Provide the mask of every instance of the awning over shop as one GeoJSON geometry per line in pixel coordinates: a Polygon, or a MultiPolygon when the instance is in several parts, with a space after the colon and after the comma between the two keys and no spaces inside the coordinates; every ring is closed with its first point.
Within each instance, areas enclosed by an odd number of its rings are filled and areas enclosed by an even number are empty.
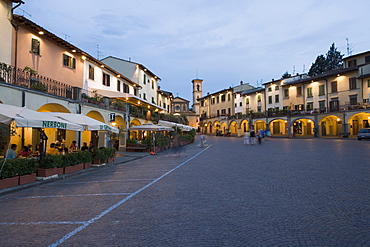
{"type": "Polygon", "coordinates": [[[47,114],[54,116],[58,118],[72,122],[84,126],[87,130],[94,131],[109,131],[115,133],[119,133],[119,129],[111,126],[102,122],[87,116],[83,114],[62,113],[60,112],[48,112],[47,114]]]}
{"type": "Polygon", "coordinates": [[[146,123],[144,124],[130,127],[129,130],[132,131],[136,130],[137,131],[173,131],[173,128],[164,126],[162,125],[157,125],[150,123],[146,123]]]}
{"type": "Polygon", "coordinates": [[[134,95],[126,93],[114,91],[105,90],[101,89],[91,89],[90,87],[90,90],[92,90],[96,91],[96,93],[109,98],[117,98],[122,100],[128,103],[130,103],[134,105],[149,105],[149,106],[159,110],[166,111],[168,111],[166,109],[158,106],[154,104],[140,98],[134,95]]]}
{"type": "Polygon", "coordinates": [[[65,120],[56,117],[43,112],[39,112],[29,109],[25,107],[21,107],[3,104],[0,104],[0,122],[8,124],[13,120],[15,121],[17,127],[22,127],[45,128],[54,128],[70,130],[77,131],[84,131],[84,126],[65,120]]]}
{"type": "Polygon", "coordinates": [[[169,127],[173,127],[181,129],[183,131],[190,131],[195,128],[190,126],[177,123],[171,122],[160,120],[159,119],[158,123],[165,126],[169,127]]]}

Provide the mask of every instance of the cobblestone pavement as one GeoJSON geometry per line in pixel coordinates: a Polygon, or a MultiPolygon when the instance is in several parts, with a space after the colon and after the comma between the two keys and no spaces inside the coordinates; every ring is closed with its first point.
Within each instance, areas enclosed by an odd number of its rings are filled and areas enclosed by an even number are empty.
{"type": "Polygon", "coordinates": [[[207,137],[207,146],[202,148],[196,143],[186,146],[179,157],[168,151],[151,156],[147,156],[124,163],[92,170],[88,172],[16,191],[0,196],[0,246],[283,246],[370,246],[370,168],[369,141],[337,139],[273,139],[254,146],[245,146],[241,138],[227,137],[207,137]]]}

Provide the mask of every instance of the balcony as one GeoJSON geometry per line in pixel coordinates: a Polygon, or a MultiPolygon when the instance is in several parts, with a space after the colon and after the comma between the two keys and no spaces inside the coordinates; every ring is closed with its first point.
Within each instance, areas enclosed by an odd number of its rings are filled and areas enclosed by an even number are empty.
{"type": "Polygon", "coordinates": [[[13,85],[41,92],[42,93],[46,93],[66,98],[72,99],[76,99],[77,96],[73,87],[67,84],[36,74],[38,73],[28,68],[22,69],[16,68],[0,62],[0,83],[12,84],[13,85]]]}

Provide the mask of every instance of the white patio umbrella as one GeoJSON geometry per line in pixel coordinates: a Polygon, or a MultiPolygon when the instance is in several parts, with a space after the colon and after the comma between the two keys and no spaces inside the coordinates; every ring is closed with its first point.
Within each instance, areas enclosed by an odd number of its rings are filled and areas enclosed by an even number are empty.
{"type": "Polygon", "coordinates": [[[17,127],[22,127],[45,128],[54,128],[70,130],[75,131],[84,131],[84,126],[64,120],[45,113],[43,112],[39,112],[29,109],[25,107],[21,107],[3,104],[0,104],[0,122],[2,123],[9,124],[13,119],[15,122],[17,127]]]}
{"type": "Polygon", "coordinates": [[[169,127],[173,127],[181,129],[183,131],[190,131],[195,128],[190,126],[176,123],[167,121],[159,120],[158,123],[165,126],[169,127]]]}
{"type": "Polygon", "coordinates": [[[146,131],[172,131],[174,130],[170,127],[165,126],[161,125],[157,125],[150,123],[146,123],[144,124],[130,127],[129,130],[146,131]]]}
{"type": "MultiPolygon", "coordinates": [[[[133,126],[128,129],[131,131],[135,131],[133,130],[140,131],[173,131],[173,128],[164,126],[162,125],[157,125],[150,123],[146,123],[138,126],[133,126]]],[[[155,151],[155,136],[153,135],[152,134],[153,138],[154,149],[155,151]]]]}
{"type": "Polygon", "coordinates": [[[87,116],[83,114],[62,113],[60,113],[62,112],[48,112],[47,114],[75,123],[79,124],[91,131],[102,131],[106,130],[115,133],[119,133],[119,129],[111,126],[105,123],[92,118],[87,116]]]}

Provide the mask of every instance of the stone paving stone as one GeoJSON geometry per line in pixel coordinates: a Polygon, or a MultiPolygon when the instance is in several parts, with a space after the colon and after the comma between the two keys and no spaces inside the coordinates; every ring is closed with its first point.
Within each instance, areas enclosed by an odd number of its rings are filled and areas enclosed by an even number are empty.
{"type": "Polygon", "coordinates": [[[78,220],[88,220],[100,216],[80,231],[74,232],[70,238],[64,239],[60,246],[370,246],[370,172],[369,167],[370,157],[368,153],[370,142],[359,142],[355,140],[291,139],[274,139],[255,146],[244,146],[242,138],[207,137],[208,148],[199,154],[202,149],[196,143],[187,147],[178,158],[170,151],[144,157],[119,165],[115,165],[10,194],[0,197],[0,233],[7,232],[0,240],[0,246],[11,246],[12,241],[19,246],[46,246],[57,241],[78,227],[78,220]],[[49,208],[47,215],[39,211],[34,203],[26,204],[29,199],[17,198],[28,195],[66,195],[76,192],[80,188],[82,193],[137,192],[131,196],[120,195],[52,198],[43,199],[39,202],[49,208]],[[29,226],[5,224],[11,222],[29,222],[43,219],[47,223],[35,226],[31,232],[29,226]],[[45,241],[34,240],[36,230],[45,241]],[[49,224],[63,220],[76,224],[49,224]],[[146,180],[158,178],[175,168],[175,170],[158,180],[146,180]],[[118,206],[110,210],[118,202],[118,206]],[[71,208],[73,213],[67,214],[71,208]]]}

